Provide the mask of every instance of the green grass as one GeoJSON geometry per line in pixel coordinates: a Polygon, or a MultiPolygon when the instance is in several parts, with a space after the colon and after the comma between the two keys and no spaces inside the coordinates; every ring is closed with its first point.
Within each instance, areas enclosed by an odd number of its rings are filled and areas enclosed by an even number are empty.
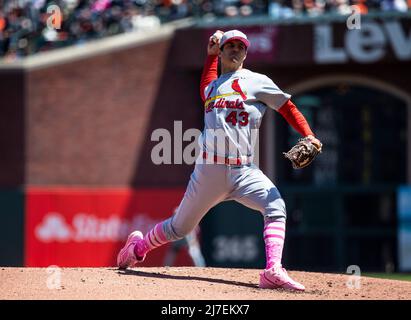
{"type": "Polygon", "coordinates": [[[411,274],[407,273],[363,273],[362,276],[377,278],[388,279],[406,281],[411,281],[411,274]]]}

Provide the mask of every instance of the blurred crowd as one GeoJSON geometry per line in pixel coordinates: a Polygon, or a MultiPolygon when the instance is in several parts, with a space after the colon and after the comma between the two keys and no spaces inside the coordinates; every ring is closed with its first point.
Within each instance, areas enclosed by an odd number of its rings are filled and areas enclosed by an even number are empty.
{"type": "Polygon", "coordinates": [[[0,58],[13,59],[29,55],[38,52],[75,44],[81,44],[87,41],[136,30],[143,31],[159,27],[163,23],[189,17],[207,18],[226,17],[266,16],[276,19],[303,16],[313,16],[331,13],[344,15],[353,13],[350,6],[356,5],[362,14],[374,11],[408,11],[411,7],[411,0],[0,0],[0,58]],[[56,11],[49,10],[57,7],[61,14],[61,19],[55,18],[56,11]]]}
{"type": "Polygon", "coordinates": [[[271,17],[276,18],[302,16],[316,16],[326,14],[333,14],[348,15],[353,13],[352,6],[356,6],[356,11],[362,14],[367,14],[371,12],[390,11],[405,12],[411,9],[411,0],[279,0],[270,2],[268,12],[271,17]]]}

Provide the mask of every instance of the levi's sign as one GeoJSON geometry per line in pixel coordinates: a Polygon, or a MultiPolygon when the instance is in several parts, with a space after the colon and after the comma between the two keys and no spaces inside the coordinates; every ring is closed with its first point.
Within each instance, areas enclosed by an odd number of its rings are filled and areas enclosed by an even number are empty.
{"type": "Polygon", "coordinates": [[[410,28],[404,28],[399,21],[387,21],[382,23],[372,22],[361,22],[361,28],[352,30],[346,29],[343,38],[343,46],[336,45],[335,33],[331,24],[323,24],[314,26],[314,58],[315,62],[320,64],[333,63],[345,63],[350,60],[359,63],[374,63],[384,59],[389,51],[391,50],[396,60],[403,61],[411,60],[411,32],[410,28]]]}

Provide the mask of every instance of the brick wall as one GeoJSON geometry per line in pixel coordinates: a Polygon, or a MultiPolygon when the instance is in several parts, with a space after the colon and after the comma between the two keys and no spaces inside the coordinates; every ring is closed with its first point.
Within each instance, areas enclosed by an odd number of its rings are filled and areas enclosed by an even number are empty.
{"type": "Polygon", "coordinates": [[[155,102],[159,93],[159,85],[163,76],[165,59],[169,48],[169,40],[164,40],[130,49],[108,53],[64,64],[31,71],[27,74],[26,143],[26,185],[128,185],[140,160],[140,152],[149,134],[147,131],[155,102]]]}

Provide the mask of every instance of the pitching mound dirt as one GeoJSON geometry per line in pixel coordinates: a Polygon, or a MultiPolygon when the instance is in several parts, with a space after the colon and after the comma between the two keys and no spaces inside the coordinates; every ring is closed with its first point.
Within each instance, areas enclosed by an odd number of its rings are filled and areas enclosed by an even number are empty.
{"type": "Polygon", "coordinates": [[[297,293],[279,290],[258,289],[259,270],[248,269],[204,268],[194,267],[166,267],[162,268],[141,268],[122,271],[112,268],[66,268],[50,270],[43,268],[0,268],[0,300],[11,299],[105,299],[184,300],[285,300],[296,299],[301,300],[324,299],[328,300],[333,299],[357,300],[372,299],[396,300],[411,299],[411,282],[379,279],[364,277],[360,278],[360,288],[354,288],[350,289],[347,285],[348,275],[288,271],[291,276],[306,286],[306,291],[302,293],[297,293]]]}

